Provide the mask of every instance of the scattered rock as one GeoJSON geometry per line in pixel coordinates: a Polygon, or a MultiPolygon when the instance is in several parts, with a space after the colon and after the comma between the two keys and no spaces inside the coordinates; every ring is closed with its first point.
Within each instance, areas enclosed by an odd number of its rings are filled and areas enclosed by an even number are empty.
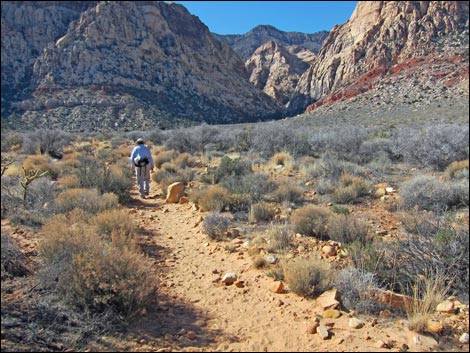
{"type": "Polygon", "coordinates": [[[181,197],[183,196],[184,192],[184,184],[181,182],[177,182],[170,184],[167,189],[167,193],[166,202],[169,203],[178,203],[181,197]]]}
{"type": "Polygon", "coordinates": [[[282,281],[275,281],[271,286],[271,291],[275,293],[280,294],[284,292],[284,286],[282,281]]]}
{"type": "Polygon", "coordinates": [[[237,279],[237,275],[234,273],[227,273],[223,276],[222,280],[222,284],[223,283],[226,285],[230,285],[234,283],[237,279]]]}
{"type": "Polygon", "coordinates": [[[317,302],[324,310],[329,309],[335,309],[339,306],[340,302],[336,299],[337,297],[337,289],[331,289],[321,294],[316,300],[317,302]]]}
{"type": "Polygon", "coordinates": [[[316,321],[308,325],[307,330],[308,333],[313,334],[317,333],[317,330],[320,325],[319,322],[316,321]]]}
{"type": "Polygon", "coordinates": [[[434,334],[439,334],[443,332],[444,330],[444,325],[441,323],[437,321],[433,320],[429,320],[428,322],[427,320],[426,327],[427,331],[434,334]]]}
{"type": "Polygon", "coordinates": [[[317,328],[317,332],[323,340],[325,340],[329,338],[329,332],[327,328],[323,325],[319,325],[317,328]]]}
{"type": "Polygon", "coordinates": [[[322,247],[322,253],[329,257],[332,256],[336,256],[337,252],[337,248],[334,246],[326,245],[322,247]]]}
{"type": "Polygon", "coordinates": [[[463,344],[468,344],[469,342],[469,333],[463,333],[459,339],[459,342],[463,344]]]}
{"type": "Polygon", "coordinates": [[[191,340],[194,340],[196,337],[196,333],[193,331],[188,331],[186,335],[187,338],[191,340]]]}
{"type": "Polygon", "coordinates": [[[437,305],[436,310],[436,311],[444,313],[454,313],[455,311],[454,302],[452,301],[447,300],[437,305]]]}
{"type": "Polygon", "coordinates": [[[364,326],[364,322],[362,320],[355,318],[351,318],[348,323],[349,327],[353,328],[354,329],[358,329],[363,327],[364,326]]]}
{"type": "Polygon", "coordinates": [[[341,312],[338,310],[333,309],[329,309],[324,311],[323,316],[325,318],[337,319],[338,318],[341,316],[341,312]]]}

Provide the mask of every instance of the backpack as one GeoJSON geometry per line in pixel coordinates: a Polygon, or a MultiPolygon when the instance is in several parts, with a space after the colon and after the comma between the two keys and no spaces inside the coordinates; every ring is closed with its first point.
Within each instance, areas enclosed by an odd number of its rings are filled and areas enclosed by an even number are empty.
{"type": "Polygon", "coordinates": [[[141,167],[145,166],[150,163],[150,161],[147,156],[142,158],[140,157],[136,157],[134,160],[134,165],[137,167],[141,167]]]}

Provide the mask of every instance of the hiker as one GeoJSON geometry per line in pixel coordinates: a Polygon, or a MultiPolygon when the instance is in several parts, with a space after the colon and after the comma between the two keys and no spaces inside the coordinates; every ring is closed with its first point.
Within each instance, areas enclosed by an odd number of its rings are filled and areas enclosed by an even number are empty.
{"type": "Polygon", "coordinates": [[[154,168],[154,162],[149,148],[145,144],[143,138],[137,138],[136,145],[133,149],[130,156],[131,167],[133,172],[135,172],[136,177],[140,195],[143,198],[149,194],[150,173],[154,168]]]}

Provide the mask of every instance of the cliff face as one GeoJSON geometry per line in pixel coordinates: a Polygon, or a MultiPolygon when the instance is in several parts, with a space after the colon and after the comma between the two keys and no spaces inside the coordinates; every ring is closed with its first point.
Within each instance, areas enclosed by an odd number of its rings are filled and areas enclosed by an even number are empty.
{"type": "MultiPolygon", "coordinates": [[[[291,95],[295,88],[301,75],[310,66],[300,58],[288,51],[288,49],[273,41],[271,41],[259,47],[251,57],[245,64],[246,68],[250,75],[250,82],[255,86],[261,89],[267,94],[275,99],[283,105],[287,104],[291,95]]],[[[298,54],[305,54],[305,50],[298,54]]]]}
{"type": "Polygon", "coordinates": [[[29,89],[33,65],[36,59],[46,46],[66,33],[69,23],[79,18],[81,13],[95,4],[95,1],[1,1],[1,31],[2,35],[1,44],[1,69],[2,91],[2,109],[4,100],[17,99],[26,93],[22,89],[29,89]]]}
{"type": "MultiPolygon", "coordinates": [[[[317,101],[352,84],[356,84],[357,93],[349,92],[349,95],[358,94],[371,88],[374,84],[372,77],[393,74],[393,68],[399,65],[405,66],[409,64],[417,72],[422,69],[424,76],[430,68],[426,63],[438,56],[442,62],[447,60],[442,57],[465,56],[465,47],[468,55],[468,28],[469,2],[445,1],[360,1],[349,21],[340,26],[335,26],[324,43],[313,65],[302,75],[289,106],[290,114],[300,112],[309,104],[317,101]],[[415,59],[420,60],[422,65],[416,65],[415,59]],[[371,78],[364,80],[364,76],[369,74],[371,78]],[[363,84],[354,81],[363,80],[363,84]]],[[[458,65],[458,60],[448,60],[458,65]]],[[[458,72],[462,67],[454,67],[458,72]]]]}
{"type": "Polygon", "coordinates": [[[35,60],[31,82],[32,97],[14,106],[27,112],[23,117],[30,123],[47,109],[49,121],[54,120],[58,121],[64,118],[75,120],[81,113],[88,121],[82,124],[90,129],[101,125],[112,127],[132,129],[152,125],[170,126],[174,123],[186,120],[225,123],[241,122],[275,117],[281,111],[278,104],[250,83],[243,63],[230,47],[214,39],[205,25],[180,5],[161,2],[100,2],[82,13],[77,21],[71,22],[66,33],[47,45],[35,60]]]}

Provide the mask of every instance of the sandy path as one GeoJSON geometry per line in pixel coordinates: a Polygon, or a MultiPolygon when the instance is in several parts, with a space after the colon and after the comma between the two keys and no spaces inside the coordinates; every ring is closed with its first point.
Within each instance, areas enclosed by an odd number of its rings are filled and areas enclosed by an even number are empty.
{"type": "MultiPolygon", "coordinates": [[[[306,333],[307,325],[324,312],[313,300],[308,300],[289,292],[278,294],[270,291],[274,281],[261,270],[253,268],[252,260],[243,247],[231,253],[223,248],[231,242],[218,242],[211,240],[200,231],[200,226],[194,227],[202,212],[192,210],[190,205],[166,204],[156,193],[152,193],[149,199],[141,200],[134,191],[133,196],[134,201],[128,206],[137,217],[139,226],[146,225],[141,241],[148,254],[154,259],[159,273],[158,306],[142,318],[136,326],[131,327],[125,339],[130,343],[124,348],[140,351],[284,351],[390,351],[377,347],[377,340],[390,341],[392,336],[397,348],[403,343],[410,345],[410,334],[406,328],[391,321],[379,318],[379,324],[373,327],[370,323],[371,318],[364,318],[366,325],[361,329],[355,330],[348,327],[349,316],[345,313],[338,319],[321,319],[321,322],[330,326],[332,335],[328,340],[324,340],[317,334],[306,333]],[[240,288],[234,285],[224,286],[219,279],[227,272],[234,272],[244,283],[244,287],[240,288]]],[[[426,350],[426,345],[421,345],[416,351],[426,350]]]]}

